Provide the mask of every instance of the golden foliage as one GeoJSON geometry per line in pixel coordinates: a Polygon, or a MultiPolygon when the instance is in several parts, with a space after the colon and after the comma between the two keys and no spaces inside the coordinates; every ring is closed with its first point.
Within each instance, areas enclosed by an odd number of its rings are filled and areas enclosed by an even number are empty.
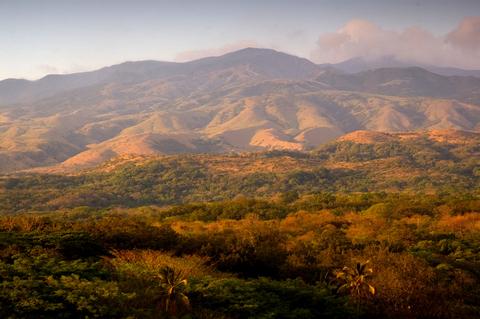
{"type": "Polygon", "coordinates": [[[197,276],[216,275],[216,274],[212,267],[206,265],[208,260],[206,257],[193,256],[175,257],[171,256],[171,254],[153,250],[118,250],[112,252],[113,258],[108,258],[107,261],[116,268],[120,268],[127,265],[131,267],[131,269],[140,269],[149,272],[154,273],[163,267],[170,266],[180,271],[182,271],[185,276],[197,276]]]}
{"type": "Polygon", "coordinates": [[[476,232],[480,231],[480,213],[470,212],[472,213],[466,213],[462,215],[458,215],[442,214],[440,218],[434,227],[433,226],[434,230],[445,232],[450,232],[458,234],[464,234],[472,232],[476,232]]]}

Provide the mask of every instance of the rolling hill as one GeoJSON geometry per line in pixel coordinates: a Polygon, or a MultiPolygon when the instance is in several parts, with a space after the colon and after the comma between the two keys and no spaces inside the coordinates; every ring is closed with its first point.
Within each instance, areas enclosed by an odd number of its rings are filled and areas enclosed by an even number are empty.
{"type": "Polygon", "coordinates": [[[301,194],[320,192],[399,192],[425,193],[474,192],[480,188],[480,133],[454,130],[435,130],[413,133],[386,133],[367,131],[354,131],[308,152],[288,151],[270,151],[266,152],[221,154],[125,155],[106,161],[98,167],[67,173],[61,166],[34,172],[25,172],[0,178],[0,213],[33,210],[51,210],[80,206],[106,207],[117,206],[167,205],[200,201],[213,201],[230,199],[240,196],[269,198],[286,192],[297,192],[301,194]]]}
{"type": "Polygon", "coordinates": [[[0,172],[9,172],[45,166],[59,166],[66,169],[91,167],[118,156],[189,153],[216,153],[271,150],[311,150],[344,134],[358,130],[390,132],[412,132],[425,130],[448,129],[475,131],[480,130],[480,79],[473,77],[439,75],[420,68],[387,68],[348,74],[329,66],[317,65],[307,60],[272,50],[248,48],[221,56],[180,63],[149,61],[129,62],[90,72],[66,75],[51,75],[37,81],[11,80],[0,81],[0,172]]]}

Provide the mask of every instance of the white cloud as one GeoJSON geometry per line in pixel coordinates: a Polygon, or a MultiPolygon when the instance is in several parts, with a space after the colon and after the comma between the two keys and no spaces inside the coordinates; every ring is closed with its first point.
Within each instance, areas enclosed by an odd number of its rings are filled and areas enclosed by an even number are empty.
{"type": "Polygon", "coordinates": [[[322,34],[318,39],[316,47],[311,55],[312,60],[319,63],[335,63],[359,56],[369,59],[373,59],[385,56],[390,56],[402,61],[443,66],[453,66],[467,68],[480,68],[480,17],[470,17],[463,20],[456,28],[446,35],[437,36],[420,27],[413,26],[400,31],[388,30],[366,20],[356,19],[349,22],[335,32],[322,34]]]}

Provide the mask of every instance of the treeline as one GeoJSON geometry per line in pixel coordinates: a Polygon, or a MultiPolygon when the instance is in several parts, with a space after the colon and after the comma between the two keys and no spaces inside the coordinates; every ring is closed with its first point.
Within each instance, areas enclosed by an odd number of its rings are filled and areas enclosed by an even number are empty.
{"type": "Polygon", "coordinates": [[[234,200],[209,203],[195,203],[169,207],[152,206],[110,209],[79,207],[46,213],[26,213],[0,217],[0,316],[8,318],[77,318],[81,317],[142,318],[174,317],[198,318],[475,318],[480,312],[480,198],[474,194],[413,195],[398,193],[364,193],[360,194],[320,193],[305,195],[294,192],[287,192],[269,200],[238,197],[234,200]],[[165,307],[161,271],[170,266],[180,279],[175,311],[165,307]],[[355,272],[363,272],[362,283],[354,289],[338,289],[358,281],[355,272]],[[374,293],[361,288],[374,287],[374,293]]]}

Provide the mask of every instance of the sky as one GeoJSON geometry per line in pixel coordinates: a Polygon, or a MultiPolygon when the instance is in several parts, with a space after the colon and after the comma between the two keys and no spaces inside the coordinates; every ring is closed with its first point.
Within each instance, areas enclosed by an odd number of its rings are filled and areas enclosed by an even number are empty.
{"type": "Polygon", "coordinates": [[[317,63],[334,63],[358,56],[370,59],[385,56],[391,56],[407,62],[480,69],[480,0],[336,0],[330,1],[314,0],[189,0],[156,1],[140,0],[0,0],[0,79],[11,78],[37,79],[50,73],[69,73],[92,70],[126,61],[147,60],[186,61],[212,55],[218,55],[246,47],[266,47],[307,58],[317,63]]]}

